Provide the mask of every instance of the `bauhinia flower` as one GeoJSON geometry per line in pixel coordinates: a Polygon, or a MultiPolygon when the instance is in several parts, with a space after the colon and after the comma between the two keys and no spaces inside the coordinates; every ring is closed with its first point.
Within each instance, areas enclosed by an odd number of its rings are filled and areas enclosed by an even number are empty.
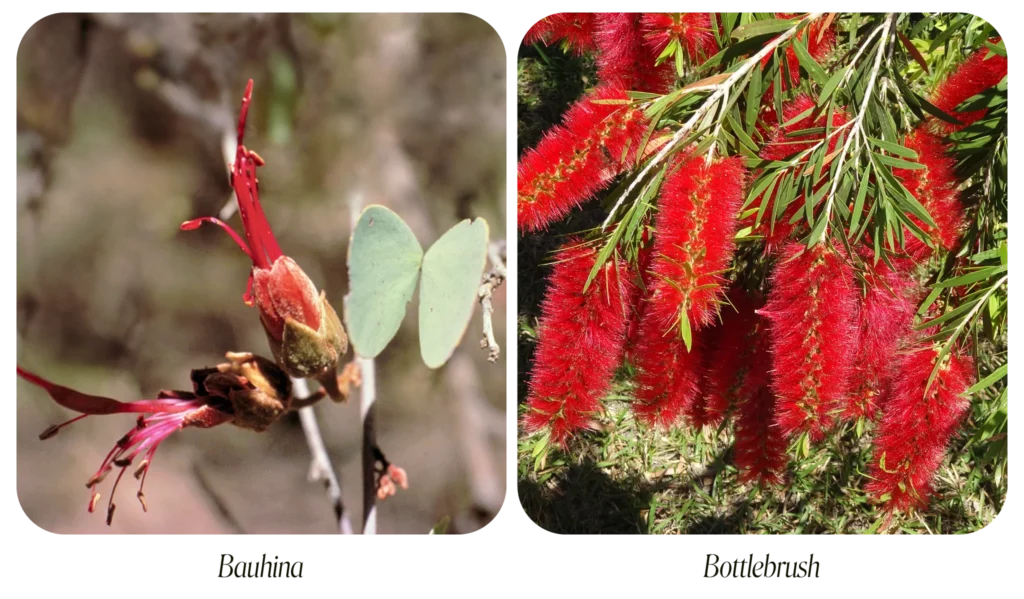
{"type": "Polygon", "coordinates": [[[243,145],[244,130],[251,99],[253,81],[249,80],[242,102],[239,118],[236,157],[231,169],[231,182],[236,195],[247,243],[225,223],[213,217],[202,217],[182,223],[181,230],[194,230],[206,221],[224,228],[253,263],[244,300],[247,305],[256,305],[274,357],[286,373],[297,378],[312,378],[320,382],[335,401],[340,401],[346,397],[344,378],[340,384],[337,375],[338,362],[347,350],[347,337],[338,315],[326,299],[325,292],[318,293],[313,283],[293,259],[284,255],[275,238],[260,204],[256,168],[265,164],[260,156],[243,145]]]}
{"type": "MultiPolygon", "coordinates": [[[[193,391],[160,391],[157,398],[123,402],[110,398],[88,394],[54,383],[18,366],[17,374],[25,380],[44,389],[57,404],[82,414],[63,423],[48,427],[39,437],[43,440],[54,437],[65,427],[89,416],[125,413],[139,414],[134,427],[119,439],[87,483],[90,494],[88,511],[93,513],[100,498],[96,488],[113,469],[119,469],[107,503],[107,525],[111,523],[116,507],[114,496],[118,484],[128,468],[134,466],[134,477],[140,481],[137,496],[144,511],[149,510],[143,490],[146,477],[159,445],[174,432],[186,428],[210,428],[227,423],[252,430],[263,431],[293,406],[290,378],[271,361],[246,353],[227,353],[229,362],[214,367],[193,370],[191,374],[193,391]]],[[[322,393],[303,401],[308,403],[322,397],[322,393]]]]}

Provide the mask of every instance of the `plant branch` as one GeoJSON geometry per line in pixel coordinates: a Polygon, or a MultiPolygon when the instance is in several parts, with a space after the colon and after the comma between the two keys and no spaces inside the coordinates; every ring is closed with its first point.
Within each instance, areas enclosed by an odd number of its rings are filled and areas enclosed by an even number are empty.
{"type": "MultiPolygon", "coordinates": [[[[874,86],[881,66],[881,61],[887,46],[886,41],[895,18],[895,14],[888,14],[884,21],[870,36],[869,40],[877,33],[881,34],[872,69],[858,113],[854,118],[848,135],[839,154],[836,172],[832,182],[822,218],[825,219],[824,229],[818,243],[825,239],[828,231],[829,222],[839,182],[842,178],[843,168],[850,151],[851,144],[863,135],[863,122],[873,91],[874,86]]],[[[851,69],[847,72],[852,74],[852,66],[856,63],[851,63],[851,69]]],[[[849,76],[844,76],[843,81],[844,83],[849,76]]],[[[853,61],[860,55],[859,51],[853,61]]],[[[863,48],[868,46],[868,41],[863,48]]]]}
{"type": "Polygon", "coordinates": [[[478,299],[480,303],[482,312],[482,322],[483,336],[480,343],[480,348],[488,350],[488,362],[496,363],[500,355],[500,348],[494,334],[492,318],[493,311],[492,300],[492,294],[505,280],[507,276],[506,261],[506,242],[502,240],[491,243],[488,250],[489,260],[493,268],[484,275],[478,291],[478,299]]]}
{"type": "Polygon", "coordinates": [[[624,191],[609,213],[601,228],[606,229],[622,203],[654,167],[662,162],[676,145],[684,139],[690,132],[705,116],[708,111],[717,107],[719,101],[726,99],[730,89],[756,66],[760,65],[761,60],[783,43],[795,35],[801,25],[821,17],[823,13],[809,13],[792,27],[773,39],[758,52],[749,58],[722,83],[708,87],[716,89],[661,149],[644,167],[624,191]]]}
{"type": "Polygon", "coordinates": [[[340,482],[336,475],[323,441],[312,404],[325,394],[319,392],[319,397],[315,400],[316,394],[310,394],[308,384],[305,379],[292,378],[293,395],[302,395],[295,401],[302,401],[308,404],[298,409],[298,413],[311,455],[311,462],[308,476],[309,482],[322,482],[330,500],[337,520],[340,534],[353,534],[352,526],[342,500],[340,482]]]}

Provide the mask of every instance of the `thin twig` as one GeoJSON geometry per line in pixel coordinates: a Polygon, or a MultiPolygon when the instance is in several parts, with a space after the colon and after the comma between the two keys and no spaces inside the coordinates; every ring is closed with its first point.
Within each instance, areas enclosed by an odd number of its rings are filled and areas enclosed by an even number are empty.
{"type": "Polygon", "coordinates": [[[376,402],[375,368],[374,359],[358,358],[363,379],[360,391],[360,409],[362,425],[362,468],[363,490],[363,534],[376,534],[376,507],[377,489],[376,466],[378,449],[376,441],[375,428],[376,402]]]}
{"type": "MultiPolygon", "coordinates": [[[[309,448],[311,456],[311,462],[308,476],[309,482],[322,482],[330,500],[338,523],[340,534],[354,534],[351,522],[344,508],[339,480],[336,475],[325,446],[312,405],[308,405],[298,410],[300,420],[309,448]]],[[[301,400],[308,400],[310,395],[308,384],[305,379],[292,378],[293,394],[297,396],[301,396],[301,400]]]]}
{"type": "Polygon", "coordinates": [[[612,208],[602,226],[602,230],[607,228],[616,212],[624,201],[653,168],[664,160],[670,152],[700,121],[710,109],[716,108],[719,100],[724,98],[735,83],[745,77],[752,68],[759,65],[762,59],[795,34],[802,24],[819,18],[824,13],[810,13],[792,27],[766,44],[759,52],[749,58],[723,82],[712,87],[716,90],[694,113],[641,171],[627,187],[612,208]]]}
{"type": "Polygon", "coordinates": [[[483,276],[481,285],[478,290],[478,299],[480,303],[482,312],[482,322],[483,336],[480,343],[480,348],[488,350],[488,361],[492,363],[497,362],[500,355],[500,348],[494,334],[492,316],[493,312],[492,297],[494,290],[501,286],[507,277],[506,260],[506,242],[502,240],[490,244],[488,252],[489,258],[492,268],[483,276]]]}
{"type": "MultiPolygon", "coordinates": [[[[362,378],[362,384],[360,390],[360,409],[362,429],[362,451],[363,513],[363,534],[376,534],[376,500],[378,488],[376,473],[377,454],[379,450],[376,442],[375,421],[376,409],[375,404],[376,400],[375,367],[374,360],[356,356],[355,360],[358,364],[362,378]]],[[[358,191],[350,194],[349,201],[351,231],[355,230],[362,208],[362,194],[358,191]]]]}

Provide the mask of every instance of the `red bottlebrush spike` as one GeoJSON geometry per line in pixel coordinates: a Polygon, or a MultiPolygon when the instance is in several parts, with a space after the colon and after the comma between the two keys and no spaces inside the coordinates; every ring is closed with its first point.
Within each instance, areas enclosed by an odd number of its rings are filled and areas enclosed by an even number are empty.
{"type": "MultiPolygon", "coordinates": [[[[989,57],[990,52],[987,47],[975,52],[965,60],[940,83],[936,86],[929,101],[938,108],[962,122],[963,126],[932,120],[936,128],[941,132],[950,133],[958,130],[982,118],[987,111],[983,109],[969,112],[957,112],[956,108],[971,97],[1001,82],[1007,74],[1008,62],[1006,57],[996,55],[989,57]]],[[[998,38],[989,40],[992,44],[1000,42],[998,38]]]]}
{"type": "MultiPolygon", "coordinates": [[[[927,211],[938,227],[933,228],[914,218],[915,222],[928,234],[933,246],[950,251],[956,250],[967,223],[959,197],[955,172],[955,160],[949,153],[950,147],[939,137],[929,132],[922,125],[906,136],[904,146],[918,153],[918,162],[925,167],[921,169],[893,169],[893,173],[927,211]]],[[[915,263],[925,260],[934,254],[934,249],[908,233],[905,245],[906,252],[915,263]]]]}
{"type": "Polygon", "coordinates": [[[737,217],[743,198],[746,175],[742,160],[738,157],[719,160],[708,167],[703,157],[683,157],[671,166],[661,188],[655,225],[655,255],[651,268],[654,278],[663,284],[655,286],[645,317],[663,334],[673,334],[678,337],[682,318],[687,318],[694,331],[715,322],[722,295],[723,273],[730,265],[735,248],[734,239],[738,225],[737,217]]]}
{"type": "MultiPolygon", "coordinates": [[[[797,38],[803,40],[811,57],[820,62],[825,59],[835,46],[836,33],[834,24],[823,16],[812,22],[805,28],[797,34],[797,38]]],[[[789,73],[789,80],[785,80],[785,72],[781,80],[784,92],[796,87],[800,81],[800,63],[795,51],[792,46],[787,46],[785,50],[786,65],[789,73]]],[[[774,83],[770,83],[762,97],[762,104],[767,105],[772,104],[774,97],[774,83]]],[[[798,17],[798,13],[776,13],[776,17],[780,19],[792,19],[798,17]]],[[[766,66],[771,59],[771,54],[761,60],[762,67],[766,66]]]]}
{"type": "Polygon", "coordinates": [[[640,142],[648,126],[642,112],[627,104],[602,104],[592,100],[625,100],[628,96],[620,89],[600,87],[591,95],[580,100],[568,110],[561,124],[550,128],[536,147],[526,151],[518,163],[518,192],[517,205],[519,230],[529,232],[544,229],[551,223],[564,217],[573,209],[602,189],[616,176],[633,163],[640,142]]]}
{"type": "Polygon", "coordinates": [[[875,263],[873,253],[865,249],[863,253],[866,266],[865,277],[865,289],[859,309],[860,328],[858,350],[852,379],[854,383],[843,414],[844,418],[855,421],[860,418],[874,419],[878,414],[881,400],[885,395],[892,376],[898,350],[911,332],[919,291],[918,285],[907,275],[891,268],[882,259],[875,263]]]}
{"type": "Polygon", "coordinates": [[[641,29],[643,33],[644,43],[648,46],[650,54],[657,58],[671,41],[675,41],[679,44],[692,64],[699,65],[718,52],[719,48],[712,27],[712,13],[644,13],[641,18],[641,29]]]}
{"type": "MultiPolygon", "coordinates": [[[[634,362],[633,349],[639,341],[640,327],[646,304],[650,294],[653,282],[652,275],[649,269],[653,254],[653,245],[649,243],[639,250],[635,270],[631,273],[635,282],[635,287],[630,298],[629,307],[625,361],[634,362]]],[[[646,241],[647,232],[645,230],[644,237],[646,241]]]]}
{"type": "Polygon", "coordinates": [[[822,242],[809,249],[792,242],[784,249],[771,277],[772,286],[766,307],[758,312],[770,321],[770,342],[773,361],[772,386],[777,400],[776,423],[787,437],[807,432],[813,442],[820,441],[834,422],[835,414],[842,406],[849,389],[858,335],[858,299],[852,269],[838,249],[822,242]]]}
{"type": "Polygon", "coordinates": [[[788,459],[786,438],[775,424],[776,414],[776,405],[769,387],[760,387],[738,405],[735,429],[734,460],[739,471],[740,483],[755,482],[762,486],[782,484],[788,459]]]}
{"type": "Polygon", "coordinates": [[[722,325],[710,330],[708,336],[713,339],[709,357],[708,384],[708,412],[724,415],[728,409],[749,398],[758,388],[768,386],[768,369],[765,364],[768,350],[764,333],[765,323],[755,312],[764,305],[764,299],[751,297],[749,293],[738,287],[729,292],[731,307],[727,306],[722,310],[722,325]]]}
{"type": "Polygon", "coordinates": [[[627,326],[627,300],[633,293],[633,283],[625,263],[610,259],[584,293],[584,285],[596,261],[597,249],[582,245],[580,239],[571,239],[559,252],[541,308],[542,314],[539,325],[539,342],[535,354],[524,426],[529,431],[549,430],[552,443],[564,446],[571,435],[580,429],[593,428],[592,417],[601,410],[601,399],[607,394],[615,370],[621,361],[627,326]]]}
{"type": "Polygon", "coordinates": [[[926,508],[931,493],[934,475],[942,461],[946,447],[969,408],[970,400],[962,394],[973,384],[975,373],[973,362],[967,349],[959,346],[948,354],[930,388],[926,391],[926,384],[938,357],[938,349],[930,344],[920,345],[904,355],[897,368],[891,394],[884,407],[875,442],[874,456],[866,491],[888,511],[926,508]]]}
{"type": "MultiPolygon", "coordinates": [[[[693,336],[691,347],[689,352],[682,338],[672,332],[667,332],[646,314],[641,321],[638,344],[631,351],[637,370],[635,385],[633,410],[640,422],[652,427],[659,426],[667,429],[674,425],[684,413],[691,418],[700,416],[700,408],[694,409],[694,404],[700,394],[704,367],[703,337],[698,333],[693,336]]],[[[659,287],[666,285],[664,281],[654,281],[652,293],[657,293],[659,287]]]]}
{"type": "Polygon", "coordinates": [[[594,41],[595,13],[557,13],[544,18],[537,22],[527,33],[524,39],[525,44],[543,43],[548,46],[561,42],[574,54],[579,55],[596,50],[596,46],[594,41]]]}
{"type": "Polygon", "coordinates": [[[628,90],[633,90],[660,94],[668,92],[672,88],[675,77],[674,67],[672,61],[667,61],[658,66],[654,65],[659,54],[653,52],[651,46],[645,43],[644,32],[642,25],[642,13],[598,13],[596,17],[596,25],[594,38],[598,49],[597,64],[597,77],[602,84],[628,90]]]}

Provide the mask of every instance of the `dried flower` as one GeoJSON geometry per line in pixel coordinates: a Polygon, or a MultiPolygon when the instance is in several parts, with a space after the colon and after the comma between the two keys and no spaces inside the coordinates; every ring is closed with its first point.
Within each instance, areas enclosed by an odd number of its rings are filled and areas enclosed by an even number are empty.
{"type": "Polygon", "coordinates": [[[527,33],[524,39],[525,44],[543,43],[547,46],[561,42],[568,50],[577,55],[593,51],[597,48],[594,41],[595,13],[557,13],[544,18],[537,22],[527,33]]]}
{"type": "Polygon", "coordinates": [[[624,262],[612,258],[601,267],[597,276],[585,292],[584,285],[596,262],[597,250],[582,244],[580,239],[570,239],[559,252],[541,308],[542,312],[539,325],[539,341],[535,354],[524,426],[529,431],[549,430],[552,443],[564,446],[571,435],[578,430],[593,427],[592,417],[601,409],[601,400],[607,393],[616,367],[620,364],[626,335],[628,299],[633,292],[633,281],[624,262]]]}
{"type": "Polygon", "coordinates": [[[784,249],[771,277],[771,289],[766,307],[757,312],[769,319],[772,357],[772,387],[776,397],[776,417],[778,425],[786,436],[808,433],[812,442],[820,441],[833,424],[835,414],[842,406],[849,388],[858,334],[858,304],[852,269],[839,249],[827,243],[820,243],[809,249],[800,244],[791,243],[784,249]]]}
{"type": "Polygon", "coordinates": [[[926,391],[927,382],[939,355],[938,348],[930,344],[921,343],[904,355],[898,366],[890,397],[885,404],[875,441],[874,455],[866,491],[888,511],[925,508],[932,493],[934,475],[942,461],[947,446],[969,408],[970,400],[963,395],[972,384],[975,376],[973,362],[966,348],[957,347],[944,357],[937,376],[926,391]]]}
{"type": "Polygon", "coordinates": [[[617,175],[632,164],[647,125],[643,112],[626,103],[599,103],[608,100],[628,100],[623,90],[603,86],[577,102],[566,112],[561,125],[550,128],[537,146],[525,152],[518,164],[518,225],[521,231],[536,231],[565,216],[573,209],[603,188],[617,175]]]}
{"type": "Polygon", "coordinates": [[[240,110],[236,157],[231,169],[231,179],[237,199],[248,245],[225,223],[213,217],[201,217],[181,224],[181,230],[194,230],[206,222],[217,225],[226,231],[252,261],[252,268],[244,301],[249,305],[256,304],[273,354],[279,365],[290,375],[299,378],[315,378],[325,387],[332,398],[340,402],[345,396],[337,381],[337,363],[347,350],[347,338],[339,318],[323,292],[318,295],[315,286],[301,268],[281,251],[260,204],[256,168],[265,164],[260,156],[242,144],[254,81],[249,80],[240,110]]]}
{"type": "Polygon", "coordinates": [[[18,366],[17,373],[23,379],[44,389],[57,404],[82,414],[61,424],[49,427],[40,435],[40,439],[52,439],[62,428],[89,416],[128,413],[139,414],[135,426],[117,442],[87,483],[90,492],[89,511],[93,512],[100,497],[94,488],[116,467],[120,469],[110,493],[107,510],[107,525],[111,523],[116,506],[114,496],[117,486],[126,471],[138,457],[142,458],[135,467],[134,476],[141,481],[137,496],[145,512],[148,508],[142,488],[158,446],[174,432],[188,427],[207,428],[229,423],[261,432],[291,408],[291,383],[286,374],[269,361],[250,354],[228,353],[229,362],[216,367],[192,370],[193,391],[161,391],[156,398],[124,402],[105,397],[86,394],[47,380],[18,366]]]}

